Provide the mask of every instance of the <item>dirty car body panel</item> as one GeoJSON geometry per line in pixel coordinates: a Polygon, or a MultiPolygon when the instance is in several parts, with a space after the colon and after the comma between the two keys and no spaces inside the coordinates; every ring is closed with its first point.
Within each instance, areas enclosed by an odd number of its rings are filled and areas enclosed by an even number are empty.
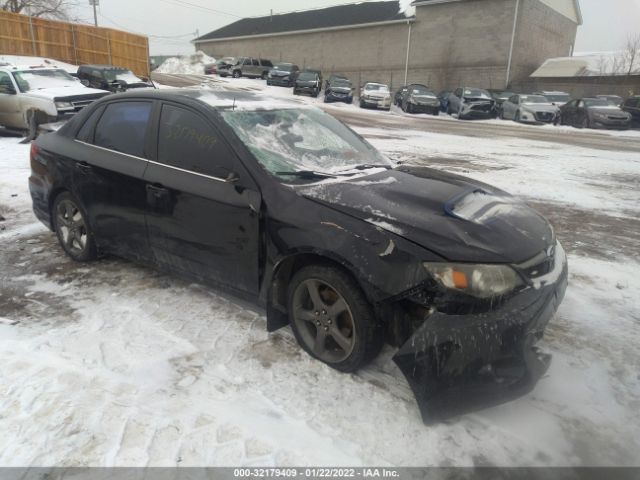
{"type": "MultiPolygon", "coordinates": [[[[145,261],[256,300],[266,307],[269,332],[288,325],[286,290],[295,268],[316,262],[337,266],[356,280],[385,329],[387,342],[399,349],[394,359],[415,393],[425,423],[441,420],[476,408],[505,401],[530,391],[548,366],[549,358],[534,347],[563,297],[567,279],[566,257],[546,220],[522,202],[495,188],[466,178],[423,167],[396,166],[348,128],[323,111],[297,105],[261,107],[256,94],[239,92],[165,91],[127,93],[99,101],[55,133],[40,136],[32,149],[30,187],[37,217],[51,228],[51,205],[57,192],[67,190],[78,196],[89,211],[96,202],[122,238],[138,235],[142,224],[147,232],[133,248],[147,251],[147,256],[114,246],[114,241],[101,243],[101,250],[145,261]],[[92,148],[108,154],[109,147],[95,148],[96,126],[108,108],[119,102],[153,103],[139,151],[126,157],[132,162],[131,204],[118,209],[110,205],[112,191],[105,186],[103,195],[93,198],[72,173],[83,161],[95,170],[92,148]],[[342,159],[349,168],[336,168],[329,174],[295,171],[274,173],[270,163],[282,161],[267,148],[276,138],[308,152],[317,147],[313,142],[324,127],[345,133],[343,138],[360,138],[355,154],[373,162],[357,166],[342,159]],[[452,289],[434,272],[453,264],[472,269],[511,271],[514,286],[489,297],[452,289]],[[300,125],[313,125],[315,135],[311,139],[297,133],[300,125]],[[180,159],[163,142],[179,137],[180,159]],[[203,148],[212,164],[197,164],[203,148]],[[260,144],[261,138],[271,138],[271,143],[260,144]]],[[[122,152],[112,152],[116,162],[122,152]]],[[[99,216],[88,216],[92,225],[99,216]]]]}

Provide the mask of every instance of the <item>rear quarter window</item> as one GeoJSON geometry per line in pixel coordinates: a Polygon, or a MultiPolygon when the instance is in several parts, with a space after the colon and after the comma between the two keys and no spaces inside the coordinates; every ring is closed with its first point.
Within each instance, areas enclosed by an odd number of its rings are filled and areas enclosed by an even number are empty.
{"type": "Polygon", "coordinates": [[[151,112],[152,102],[120,102],[107,105],[102,116],[96,125],[94,143],[97,146],[139,157],[145,157],[144,149],[146,133],[151,112]]]}

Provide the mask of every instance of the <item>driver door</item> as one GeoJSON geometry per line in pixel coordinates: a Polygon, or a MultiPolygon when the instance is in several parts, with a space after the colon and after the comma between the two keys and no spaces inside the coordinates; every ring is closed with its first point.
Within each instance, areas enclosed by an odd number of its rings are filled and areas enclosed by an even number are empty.
{"type": "Polygon", "coordinates": [[[194,110],[167,102],[162,105],[157,126],[155,127],[157,146],[156,161],[150,162],[144,176],[147,195],[147,226],[150,245],[157,262],[170,269],[181,271],[193,277],[223,285],[250,294],[257,294],[259,289],[259,227],[261,197],[253,181],[233,152],[210,121],[194,110]]]}

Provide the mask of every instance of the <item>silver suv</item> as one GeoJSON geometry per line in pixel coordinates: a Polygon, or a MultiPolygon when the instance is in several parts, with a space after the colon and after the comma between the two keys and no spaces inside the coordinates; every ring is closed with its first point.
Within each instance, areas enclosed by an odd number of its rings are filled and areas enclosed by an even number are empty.
{"type": "Polygon", "coordinates": [[[218,70],[219,75],[224,77],[228,76],[232,76],[235,78],[245,77],[266,79],[270,70],[274,67],[270,60],[260,59],[249,57],[239,57],[234,65],[225,65],[218,70]]]}

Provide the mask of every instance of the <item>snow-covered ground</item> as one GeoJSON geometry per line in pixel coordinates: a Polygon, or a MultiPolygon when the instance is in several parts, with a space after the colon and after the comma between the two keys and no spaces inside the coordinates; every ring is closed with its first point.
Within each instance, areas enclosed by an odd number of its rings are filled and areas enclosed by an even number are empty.
{"type": "MultiPolygon", "coordinates": [[[[613,466],[640,465],[640,374],[640,279],[640,155],[636,152],[598,150],[513,138],[482,139],[379,126],[377,119],[389,114],[336,105],[334,109],[350,109],[367,119],[368,126],[355,128],[392,159],[424,164],[477,178],[524,197],[550,218],[569,255],[571,276],[566,298],[549,328],[542,346],[555,356],[550,370],[530,396],[435,426],[424,427],[408,386],[390,359],[393,352],[388,348],[374,364],[355,375],[340,374],[303,354],[288,329],[266,334],[264,312],[236,298],[111,257],[92,264],[76,264],[64,257],[52,234],[39,225],[30,210],[28,148],[16,138],[0,138],[0,250],[0,465],[118,466],[149,465],[392,465],[613,466]]],[[[288,97],[291,91],[250,80],[234,80],[236,86],[288,97]]]]}

